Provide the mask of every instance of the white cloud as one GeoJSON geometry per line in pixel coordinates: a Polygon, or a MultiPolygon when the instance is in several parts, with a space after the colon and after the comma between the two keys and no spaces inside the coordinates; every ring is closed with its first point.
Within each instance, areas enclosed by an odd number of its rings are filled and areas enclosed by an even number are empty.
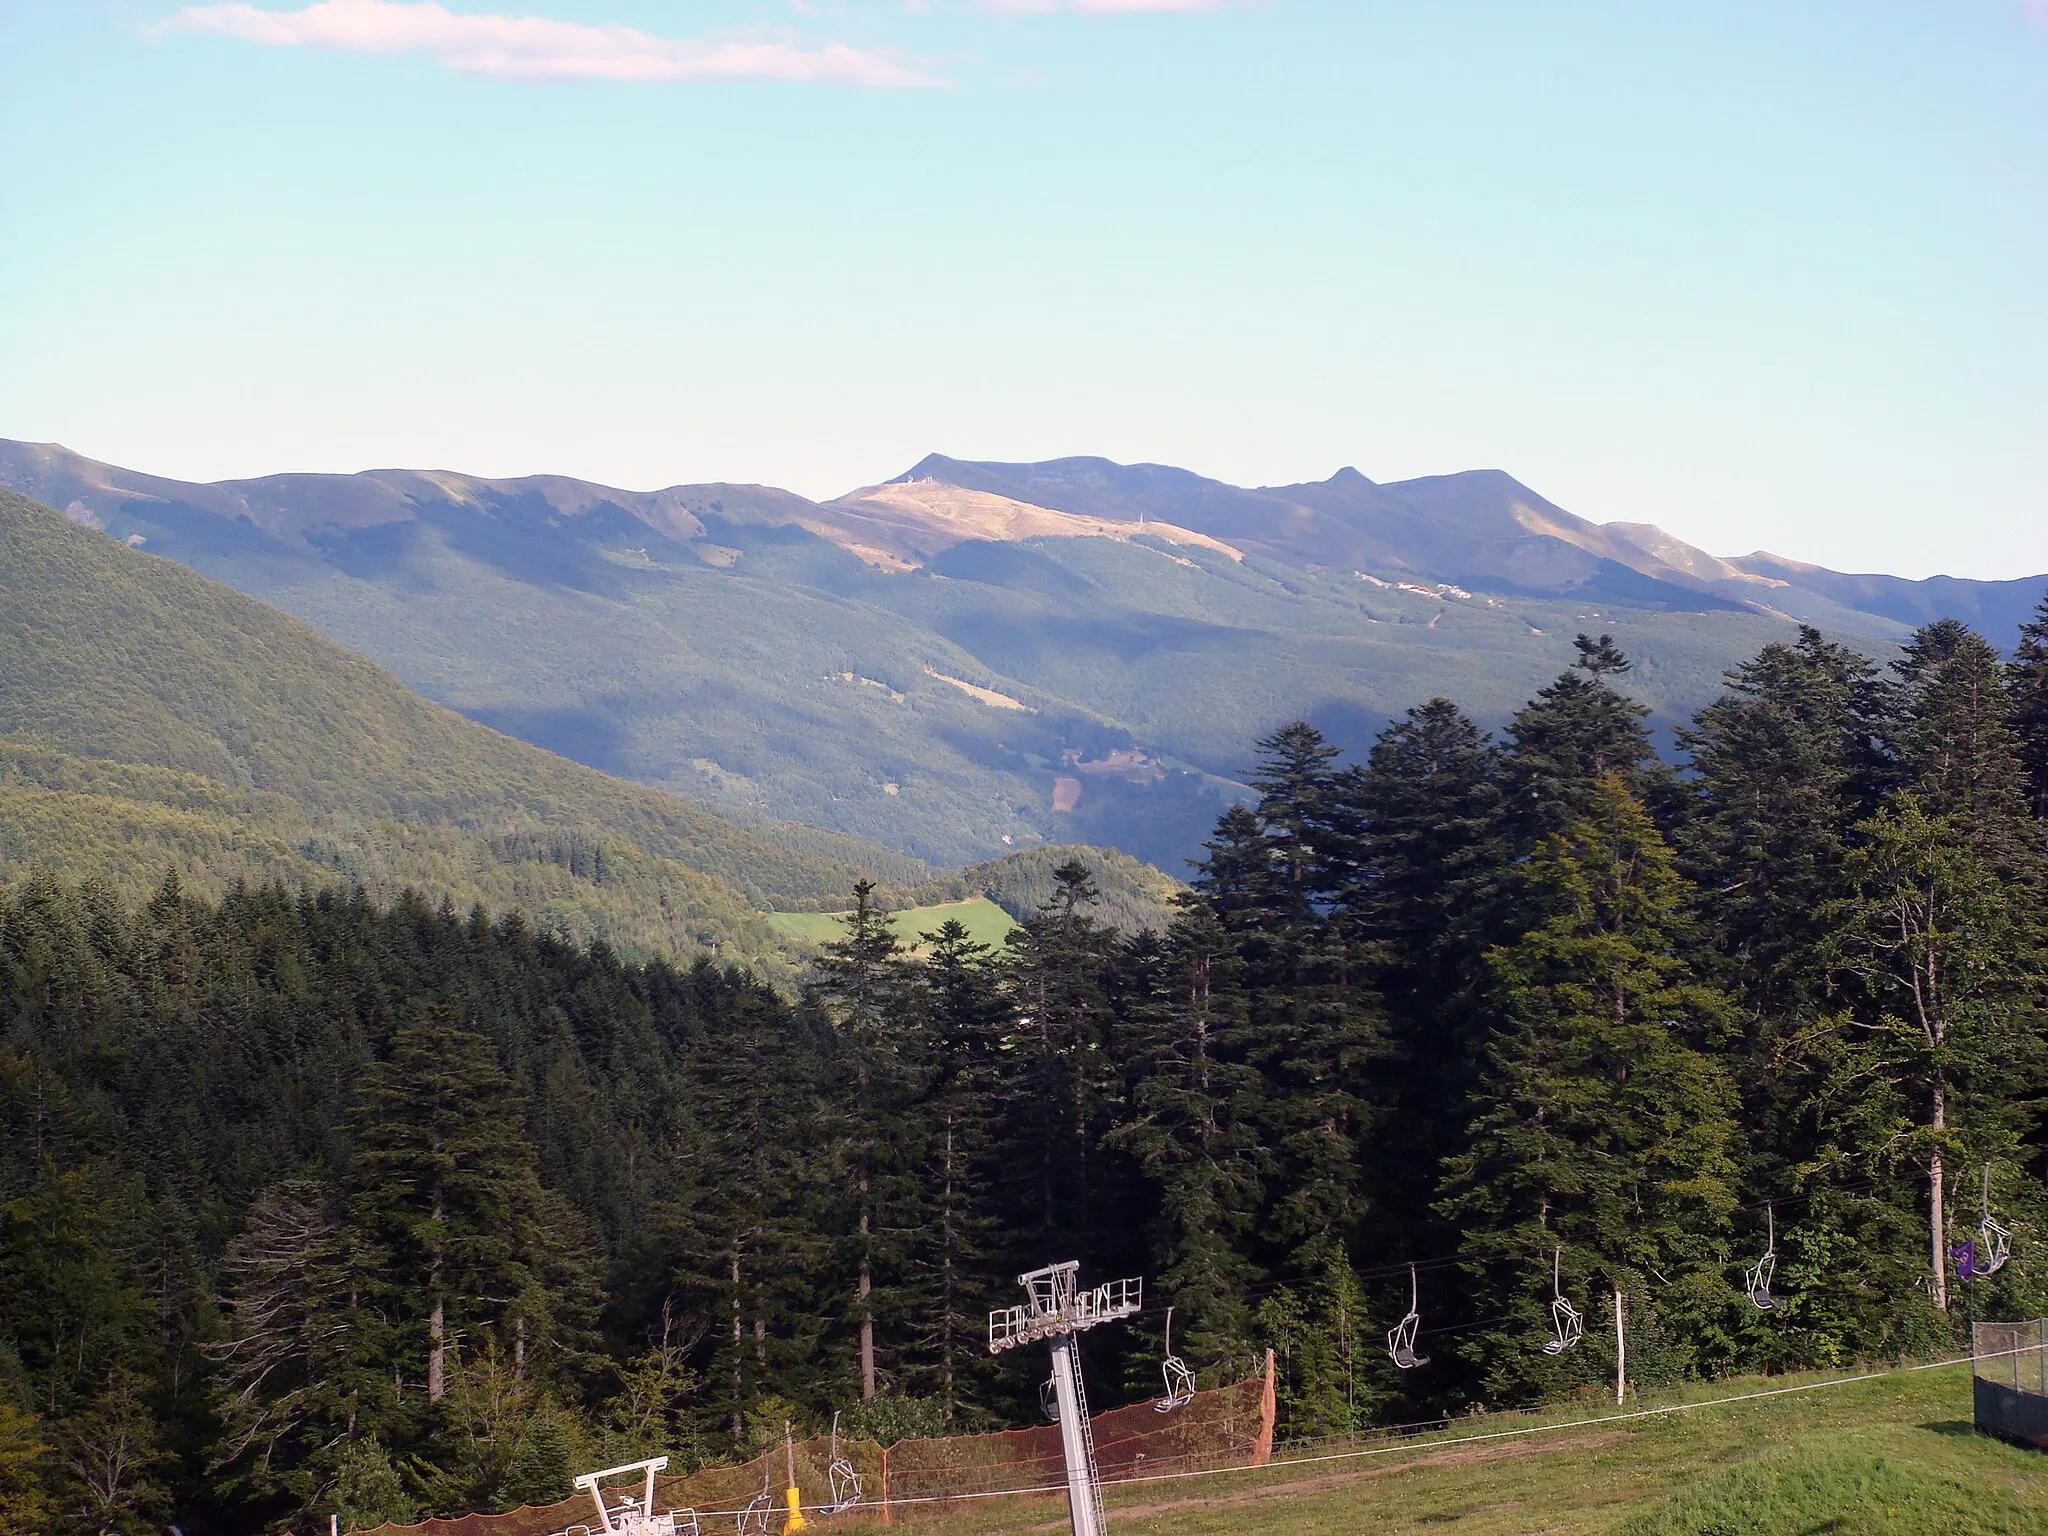
{"type": "Polygon", "coordinates": [[[848,44],[729,38],[670,39],[621,25],[592,25],[536,16],[454,12],[431,0],[321,0],[294,10],[271,10],[239,0],[187,5],[164,25],[170,30],[214,33],[264,45],[392,54],[420,52],[455,70],[507,79],[595,79],[632,82],[666,82],[727,78],[754,78],[883,87],[933,85],[941,82],[894,51],[857,48],[848,44]]]}

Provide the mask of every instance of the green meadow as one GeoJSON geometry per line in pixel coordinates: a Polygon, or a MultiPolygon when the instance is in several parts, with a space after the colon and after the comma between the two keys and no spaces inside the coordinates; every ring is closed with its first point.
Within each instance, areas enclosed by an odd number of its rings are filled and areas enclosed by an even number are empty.
{"type": "MultiPolygon", "coordinates": [[[[900,942],[915,948],[924,934],[936,929],[949,920],[957,920],[977,942],[997,946],[1017,924],[998,904],[985,897],[906,908],[890,914],[891,925],[900,942]]],[[[845,913],[777,912],[768,916],[776,932],[802,946],[821,946],[844,935],[845,913]]]]}

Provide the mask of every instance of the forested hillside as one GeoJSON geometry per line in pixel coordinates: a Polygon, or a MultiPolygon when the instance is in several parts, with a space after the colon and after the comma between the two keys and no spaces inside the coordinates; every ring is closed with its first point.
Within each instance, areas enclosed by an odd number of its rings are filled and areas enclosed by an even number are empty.
{"type": "Polygon", "coordinates": [[[780,948],[760,908],[843,905],[864,873],[901,887],[929,877],[924,865],[836,833],[760,819],[743,827],[683,800],[605,776],[477,725],[409,693],[392,677],[287,616],[167,561],[129,550],[6,491],[0,498],[0,880],[39,863],[140,897],[174,864],[195,890],[219,894],[232,879],[353,880],[390,900],[407,887],[500,911],[515,905],[583,940],[602,937],[635,953],[712,951],[778,963],[780,948]]]}
{"type": "Polygon", "coordinates": [[[1160,871],[1113,849],[1070,844],[1030,847],[969,868],[921,888],[917,895],[924,901],[955,900],[977,894],[986,895],[1014,919],[1025,922],[1059,892],[1057,871],[1064,865],[1081,859],[1091,870],[1097,895],[1091,909],[1097,920],[1131,935],[1148,928],[1162,932],[1172,919],[1183,885],[1160,871]]]}
{"type": "Polygon", "coordinates": [[[1255,805],[1226,812],[1170,930],[1126,939],[1098,920],[1090,869],[1075,859],[1001,954],[949,934],[911,959],[865,899],[794,1002],[734,970],[633,964],[478,914],[244,888],[209,903],[167,884],[144,905],[39,876],[0,908],[0,1526],[63,1533],[175,1519],[187,1535],[292,1529],[556,1497],[572,1469],[660,1449],[687,1462],[730,1455],[840,1408],[863,1434],[1018,1421],[1036,1412],[1035,1361],[985,1355],[982,1322],[1025,1265],[1076,1256],[1093,1278],[1143,1272],[1154,1311],[1089,1339],[1097,1395],[1146,1394],[1158,1381],[1159,1303],[1173,1304],[1177,1347],[1212,1382],[1278,1350],[1286,1431],[1304,1435],[1568,1393],[1614,1368],[1603,1328],[1572,1336],[1555,1298],[1593,1319],[1622,1291],[1639,1382],[1952,1348],[1973,1316],[2038,1316],[2047,1305],[2042,814],[2048,811],[2048,611],[2009,663],[1958,623],[1930,624],[1884,669],[1808,630],[1751,658],[1689,728],[1693,773],[1673,775],[1615,682],[1630,659],[1603,637],[1489,739],[1449,700],[1421,703],[1350,764],[1304,724],[1259,745],[1255,805]],[[1410,1369],[1378,1345],[1418,1298],[1410,1369]]]}
{"type": "Polygon", "coordinates": [[[1668,732],[1713,696],[1722,672],[1803,621],[1879,657],[1926,619],[1959,616],[2005,648],[2048,578],[1985,582],[1847,576],[1759,556],[1726,562],[1643,523],[1592,524],[1496,470],[1377,485],[1353,469],[1303,485],[1245,489],[1165,466],[1076,459],[1034,464],[969,463],[933,456],[896,480],[820,504],[774,488],[716,483],[636,492],[550,475],[511,480],[405,469],[192,484],[94,462],[57,446],[0,442],[0,481],[294,614],[449,708],[584,764],[729,809],[831,827],[951,868],[1038,843],[1111,845],[1179,876],[1224,806],[1241,800],[1245,743],[1301,717],[1353,752],[1416,699],[1445,693],[1493,729],[1564,663],[1577,629],[1612,630],[1636,660],[1618,686],[1668,732]]]}

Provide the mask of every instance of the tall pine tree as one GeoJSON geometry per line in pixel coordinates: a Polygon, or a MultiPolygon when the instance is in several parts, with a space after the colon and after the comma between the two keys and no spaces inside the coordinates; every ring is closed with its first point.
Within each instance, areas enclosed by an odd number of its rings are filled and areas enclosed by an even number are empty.
{"type": "Polygon", "coordinates": [[[1539,845],[1522,874],[1535,926],[1488,956],[1502,1021],[1468,1150],[1448,1164],[1442,1209],[1458,1224],[1479,1315],[1509,1320],[1475,1330],[1464,1349],[1492,1393],[1517,1396],[1568,1383],[1587,1368],[1588,1355],[1546,1356],[1536,1348],[1547,1331],[1553,1254],[1561,1248],[1563,1281],[1574,1291],[1621,1289],[1641,1297],[1657,1282],[1655,1310],[1665,1321],[1698,1324],[1727,1305],[1726,1234],[1734,1205],[1735,1094],[1713,1053],[1731,1031],[1726,997],[1696,980],[1681,955],[1690,892],[1649,815],[1617,773],[1596,778],[1585,813],[1539,845]]]}

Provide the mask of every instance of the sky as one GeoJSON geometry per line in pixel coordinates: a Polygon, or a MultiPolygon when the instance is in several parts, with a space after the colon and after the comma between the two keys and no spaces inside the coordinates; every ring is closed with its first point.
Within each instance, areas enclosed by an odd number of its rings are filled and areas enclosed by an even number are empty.
{"type": "Polygon", "coordinates": [[[2004,578],[2048,570],[2048,0],[440,0],[0,0],[0,432],[181,479],[394,466],[575,475],[634,488],[713,480],[769,482],[822,498],[899,474],[926,453],[1018,460],[1081,454],[1177,464],[1243,485],[1317,480],[1348,464],[1378,480],[1497,466],[1583,517],[1651,522],[1722,555],[1762,548],[1841,569],[2004,578]]]}

